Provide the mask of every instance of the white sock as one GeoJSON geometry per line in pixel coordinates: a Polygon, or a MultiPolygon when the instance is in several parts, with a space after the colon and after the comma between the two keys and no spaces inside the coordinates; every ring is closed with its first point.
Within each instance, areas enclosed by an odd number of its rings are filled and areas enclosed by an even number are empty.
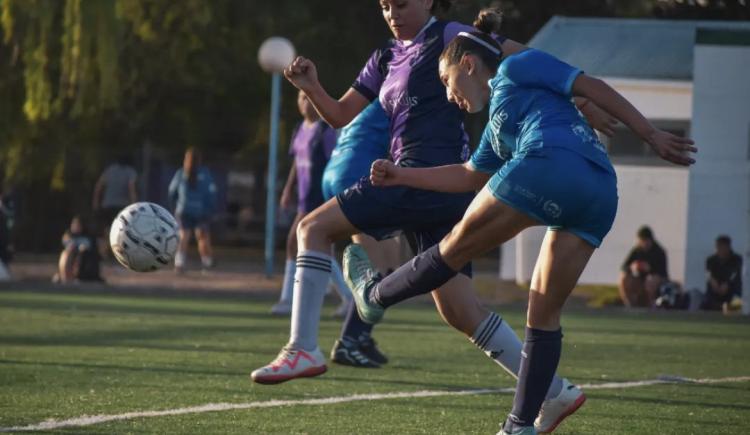
{"type": "MultiPolygon", "coordinates": [[[[489,314],[487,318],[481,322],[477,329],[471,338],[471,341],[486,354],[515,378],[517,378],[521,360],[522,343],[516,334],[510,327],[499,315],[493,312],[489,314]]],[[[552,382],[545,399],[555,397],[560,393],[562,386],[562,379],[555,375],[552,382]]]]}
{"type": "Polygon", "coordinates": [[[294,283],[296,267],[296,260],[292,259],[293,260],[286,260],[285,267],[284,277],[279,302],[291,302],[292,300],[294,283]]]}
{"type": "Polygon", "coordinates": [[[331,271],[331,257],[323,253],[314,251],[301,251],[297,255],[292,305],[291,329],[289,347],[310,351],[317,348],[317,343],[320,317],[323,301],[331,271]]]}
{"type": "Polygon", "coordinates": [[[352,300],[352,294],[351,290],[346,283],[340,265],[336,259],[332,259],[331,264],[331,280],[340,297],[343,301],[347,302],[352,300]]]}
{"type": "Polygon", "coordinates": [[[212,267],[213,265],[213,258],[210,256],[205,256],[201,257],[202,266],[208,268],[212,267]]]}
{"type": "Polygon", "coordinates": [[[178,251],[175,256],[175,266],[178,267],[183,267],[185,263],[186,257],[186,253],[181,251],[178,251]]]}

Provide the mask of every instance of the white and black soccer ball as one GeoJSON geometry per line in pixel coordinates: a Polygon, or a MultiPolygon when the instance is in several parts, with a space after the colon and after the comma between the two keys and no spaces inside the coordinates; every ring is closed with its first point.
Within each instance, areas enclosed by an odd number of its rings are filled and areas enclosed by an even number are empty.
{"type": "Polygon", "coordinates": [[[173,260],[178,244],[178,225],[174,217],[164,208],[156,204],[147,202],[139,202],[130,205],[122,210],[112,223],[109,237],[112,250],[116,258],[123,266],[134,271],[143,272],[154,271],[162,267],[168,266],[173,260]]]}

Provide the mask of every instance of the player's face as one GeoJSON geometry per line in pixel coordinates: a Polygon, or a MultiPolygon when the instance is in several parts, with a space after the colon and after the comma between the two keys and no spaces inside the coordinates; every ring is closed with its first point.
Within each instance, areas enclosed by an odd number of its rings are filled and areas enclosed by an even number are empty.
{"type": "Polygon", "coordinates": [[[306,120],[311,121],[318,119],[318,115],[316,110],[305,94],[301,90],[298,94],[297,102],[300,113],[306,120]]]}
{"type": "Polygon", "coordinates": [[[446,96],[449,101],[456,104],[463,110],[470,113],[476,113],[482,110],[489,100],[489,88],[487,81],[477,69],[477,64],[474,58],[469,59],[469,56],[465,56],[459,64],[450,64],[445,60],[440,60],[439,69],[440,78],[446,88],[446,96]]]}
{"type": "Polygon", "coordinates": [[[409,40],[413,39],[426,23],[431,15],[432,0],[379,0],[384,18],[395,38],[402,40],[409,40]]]}
{"type": "Polygon", "coordinates": [[[71,221],[70,227],[70,231],[73,233],[78,233],[82,232],[82,224],[79,218],[77,217],[71,221]]]}

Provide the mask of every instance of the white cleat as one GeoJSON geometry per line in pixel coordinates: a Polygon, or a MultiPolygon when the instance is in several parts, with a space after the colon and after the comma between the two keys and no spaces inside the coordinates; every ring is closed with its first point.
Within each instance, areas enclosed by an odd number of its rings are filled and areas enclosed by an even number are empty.
{"type": "Polygon", "coordinates": [[[275,384],[298,378],[319,376],[327,371],[324,357],[318,346],[312,351],[308,351],[284,347],[276,358],[271,363],[252,372],[251,378],[254,382],[262,384],[275,384]]]}
{"type": "Polygon", "coordinates": [[[541,409],[534,425],[539,434],[545,434],[552,433],[564,419],[577,411],[586,401],[586,397],[581,390],[566,379],[563,379],[561,392],[558,396],[544,401],[541,409]]]}
{"type": "Polygon", "coordinates": [[[292,306],[291,301],[282,300],[272,306],[271,311],[271,315],[282,316],[287,316],[291,314],[292,306]]]}

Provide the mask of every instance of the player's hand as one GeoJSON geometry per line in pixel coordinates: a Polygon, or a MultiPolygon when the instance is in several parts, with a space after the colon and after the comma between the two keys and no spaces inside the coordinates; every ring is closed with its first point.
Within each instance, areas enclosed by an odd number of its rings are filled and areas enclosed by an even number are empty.
{"type": "Polygon", "coordinates": [[[608,113],[602,109],[591,100],[587,100],[579,109],[586,119],[591,127],[609,137],[613,137],[615,132],[614,129],[618,121],[608,113]]]}
{"type": "Polygon", "coordinates": [[[380,159],[373,162],[371,166],[371,171],[370,178],[372,185],[377,186],[384,187],[396,185],[398,184],[398,179],[399,167],[389,160],[380,159]]]}
{"type": "Polygon", "coordinates": [[[290,82],[297,88],[303,91],[307,91],[319,85],[317,71],[315,65],[312,61],[301,56],[298,56],[290,65],[285,68],[283,72],[286,79],[290,82]]]}
{"type": "Polygon", "coordinates": [[[695,159],[691,157],[690,153],[696,153],[697,149],[691,139],[680,137],[665,131],[656,129],[652,133],[648,135],[647,141],[658,155],[663,159],[682,166],[689,166],[695,163],[695,159]]]}

